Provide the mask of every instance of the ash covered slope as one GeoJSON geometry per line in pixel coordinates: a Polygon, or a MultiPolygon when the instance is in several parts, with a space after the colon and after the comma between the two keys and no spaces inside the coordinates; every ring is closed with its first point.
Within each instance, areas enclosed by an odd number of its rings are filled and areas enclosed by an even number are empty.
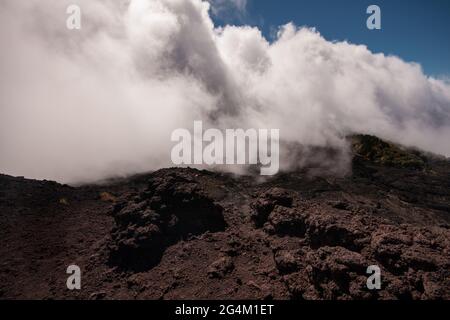
{"type": "Polygon", "coordinates": [[[99,186],[70,187],[52,183],[0,176],[0,217],[1,231],[0,298],[178,299],[214,298],[287,299],[450,299],[450,161],[407,150],[372,137],[354,136],[353,175],[345,178],[313,177],[305,171],[282,174],[259,184],[253,177],[238,177],[190,169],[165,169],[153,173],[99,186]],[[74,263],[82,267],[82,290],[74,292],[66,290],[66,267],[74,263]],[[382,270],[382,291],[366,290],[366,267],[378,264],[382,270]]]}

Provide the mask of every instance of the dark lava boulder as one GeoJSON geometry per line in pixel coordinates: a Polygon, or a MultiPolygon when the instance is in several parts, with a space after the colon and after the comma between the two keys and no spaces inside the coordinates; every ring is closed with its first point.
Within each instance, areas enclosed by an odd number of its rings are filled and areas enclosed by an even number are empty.
{"type": "Polygon", "coordinates": [[[170,172],[156,175],[149,180],[147,189],[140,193],[128,195],[126,199],[116,205],[113,210],[116,226],[112,233],[112,242],[110,246],[111,263],[135,269],[146,269],[158,263],[166,247],[184,238],[194,235],[198,235],[207,232],[223,231],[226,226],[222,212],[223,208],[214,201],[192,175],[186,175],[181,172],[170,172]]]}
{"type": "Polygon", "coordinates": [[[251,217],[257,227],[262,227],[267,220],[271,212],[274,210],[275,206],[279,206],[283,207],[288,208],[292,207],[294,199],[294,195],[290,191],[280,188],[271,188],[265,192],[260,195],[251,205],[254,210],[251,217]]]}
{"type": "Polygon", "coordinates": [[[437,227],[418,227],[408,223],[397,224],[369,213],[361,214],[356,205],[343,207],[334,205],[343,201],[329,201],[325,203],[313,201],[296,201],[299,197],[292,192],[275,188],[261,193],[254,201],[252,217],[257,217],[256,226],[263,224],[263,230],[276,241],[274,252],[275,264],[293,299],[450,299],[450,233],[448,229],[437,227]],[[367,268],[373,265],[378,266],[381,271],[382,290],[367,290],[367,268]]]}

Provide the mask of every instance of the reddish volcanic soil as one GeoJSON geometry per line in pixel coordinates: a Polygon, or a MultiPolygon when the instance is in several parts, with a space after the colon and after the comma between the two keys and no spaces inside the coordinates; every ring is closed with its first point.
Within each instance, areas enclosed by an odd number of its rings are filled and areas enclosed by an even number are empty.
{"type": "Polygon", "coordinates": [[[450,299],[450,164],[448,160],[430,160],[423,169],[396,168],[378,164],[355,155],[352,176],[342,178],[328,177],[313,177],[302,171],[282,174],[260,183],[253,177],[240,177],[191,169],[168,169],[96,186],[69,187],[52,182],[0,176],[0,299],[330,299],[450,299]],[[80,266],[82,273],[82,291],[69,291],[66,287],[66,267],[72,264],[80,266]],[[382,290],[369,291],[366,287],[366,268],[377,264],[382,270],[382,290]]]}

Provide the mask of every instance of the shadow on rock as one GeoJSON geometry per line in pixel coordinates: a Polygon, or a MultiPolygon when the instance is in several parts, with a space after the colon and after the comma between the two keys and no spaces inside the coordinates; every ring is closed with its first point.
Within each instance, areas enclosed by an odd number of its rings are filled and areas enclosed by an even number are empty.
{"type": "Polygon", "coordinates": [[[181,171],[176,173],[170,172],[160,172],[155,176],[151,178],[147,189],[141,193],[129,195],[114,207],[113,214],[116,225],[112,232],[112,240],[109,246],[110,252],[110,263],[125,269],[136,271],[143,271],[148,270],[158,265],[167,247],[174,244],[183,239],[208,232],[215,232],[224,231],[227,226],[223,214],[223,208],[214,201],[195,179],[197,178],[187,172],[181,171]]]}

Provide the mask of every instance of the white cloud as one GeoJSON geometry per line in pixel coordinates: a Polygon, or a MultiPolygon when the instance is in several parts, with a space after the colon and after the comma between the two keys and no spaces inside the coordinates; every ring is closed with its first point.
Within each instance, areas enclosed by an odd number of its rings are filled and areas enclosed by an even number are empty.
{"type": "MultiPolygon", "coordinates": [[[[331,146],[341,148],[344,161],[347,149],[343,137],[353,132],[374,134],[394,141],[450,156],[450,86],[448,82],[425,77],[419,65],[404,62],[400,58],[371,53],[366,47],[342,42],[329,42],[312,29],[299,29],[291,24],[282,27],[275,42],[269,43],[257,28],[228,26],[216,30],[209,15],[209,4],[198,0],[153,0],[105,1],[79,0],[83,15],[82,31],[76,32],[65,29],[65,8],[74,1],[30,0],[26,2],[7,0],[0,4],[0,44],[2,48],[0,63],[0,172],[36,178],[54,179],[64,182],[92,181],[120,174],[128,174],[170,166],[170,133],[178,127],[191,128],[195,119],[219,128],[280,128],[285,150],[280,152],[285,167],[302,164],[318,156],[308,147],[315,146],[331,146]],[[291,145],[307,146],[300,159],[291,157],[291,145]]],[[[329,167],[337,167],[336,163],[328,162],[329,167]]]]}

